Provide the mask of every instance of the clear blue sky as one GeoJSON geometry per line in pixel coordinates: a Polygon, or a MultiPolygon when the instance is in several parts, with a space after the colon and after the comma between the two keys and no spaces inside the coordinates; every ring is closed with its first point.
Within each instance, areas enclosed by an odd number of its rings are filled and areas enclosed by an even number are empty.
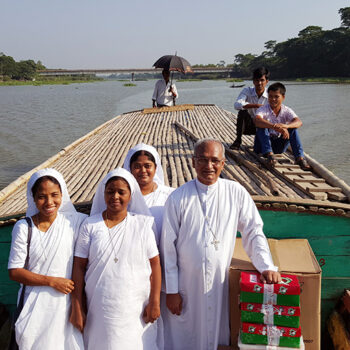
{"type": "Polygon", "coordinates": [[[234,55],[241,53],[260,54],[264,49],[264,43],[269,40],[283,41],[297,36],[299,31],[310,25],[320,26],[324,29],[332,29],[340,26],[339,8],[350,6],[350,0],[320,0],[264,1],[252,0],[248,1],[224,0],[175,0],[171,1],[147,0],[0,0],[0,51],[19,60],[32,59],[39,60],[49,68],[126,68],[151,67],[157,58],[165,54],[177,53],[186,58],[193,64],[218,63],[221,59],[228,63],[233,63],[234,55]]]}

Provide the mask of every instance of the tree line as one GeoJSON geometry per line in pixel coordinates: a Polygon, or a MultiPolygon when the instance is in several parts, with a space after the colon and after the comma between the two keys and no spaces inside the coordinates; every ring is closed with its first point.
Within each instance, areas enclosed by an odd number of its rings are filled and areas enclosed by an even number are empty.
{"type": "Polygon", "coordinates": [[[23,60],[16,62],[12,56],[8,56],[1,52],[0,55],[0,80],[6,81],[11,79],[18,80],[32,80],[36,75],[37,70],[45,69],[46,68],[39,60],[37,63],[33,60],[23,60]]]}
{"type": "Polygon", "coordinates": [[[259,55],[249,54],[239,54],[235,55],[234,62],[232,69],[232,76],[237,77],[246,77],[250,76],[253,69],[259,66],[266,66],[273,74],[273,78],[284,78],[331,77],[350,77],[350,7],[339,9],[341,21],[341,27],[335,28],[331,30],[323,30],[322,27],[312,25],[307,27],[299,32],[297,37],[278,43],[273,40],[267,41],[264,46],[266,50],[259,55]]]}

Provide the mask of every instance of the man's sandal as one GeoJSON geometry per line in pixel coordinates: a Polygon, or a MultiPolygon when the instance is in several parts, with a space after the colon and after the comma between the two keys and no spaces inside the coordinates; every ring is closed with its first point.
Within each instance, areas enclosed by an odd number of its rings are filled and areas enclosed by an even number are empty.
{"type": "Polygon", "coordinates": [[[274,167],[275,166],[277,162],[273,154],[266,154],[263,156],[267,159],[266,161],[266,165],[270,167],[274,167]]]}
{"type": "Polygon", "coordinates": [[[236,140],[230,145],[230,146],[229,148],[233,150],[239,150],[240,148],[241,142],[236,140]]]}
{"type": "Polygon", "coordinates": [[[305,159],[306,158],[299,157],[295,162],[295,164],[298,164],[302,170],[306,171],[310,171],[311,170],[311,166],[309,165],[305,159]]]}

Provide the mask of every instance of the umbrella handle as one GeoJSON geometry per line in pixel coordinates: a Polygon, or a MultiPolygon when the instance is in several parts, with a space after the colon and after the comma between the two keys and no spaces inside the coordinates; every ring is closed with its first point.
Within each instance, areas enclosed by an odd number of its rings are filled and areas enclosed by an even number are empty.
{"type": "MultiPolygon", "coordinates": [[[[173,74],[175,73],[172,72],[171,77],[171,79],[169,91],[170,93],[172,88],[173,74]]],[[[175,106],[176,105],[175,98],[173,95],[173,105],[175,106]]]]}
{"type": "Polygon", "coordinates": [[[173,78],[173,74],[174,74],[172,71],[170,84],[169,91],[170,93],[172,85],[173,78]]]}

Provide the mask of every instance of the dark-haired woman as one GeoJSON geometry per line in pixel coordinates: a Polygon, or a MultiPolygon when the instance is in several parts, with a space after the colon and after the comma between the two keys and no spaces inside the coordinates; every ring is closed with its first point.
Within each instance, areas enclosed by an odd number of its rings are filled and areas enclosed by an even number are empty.
{"type": "Polygon", "coordinates": [[[24,268],[27,255],[27,240],[29,227],[26,220],[19,220],[13,228],[11,248],[8,266],[10,278],[25,286],[24,305],[15,325],[16,331],[16,340],[20,350],[31,349],[59,350],[74,349],[83,349],[83,342],[81,334],[69,323],[69,314],[71,302],[70,295],[74,288],[74,284],[71,278],[75,240],[81,223],[86,215],[77,213],[70,199],[65,182],[61,174],[53,169],[42,169],[32,175],[27,186],[27,199],[28,205],[26,216],[31,219],[32,233],[29,249],[29,262],[27,268],[24,268]]]}
{"type": "Polygon", "coordinates": [[[146,144],[141,143],[129,150],[125,159],[123,167],[132,173],[139,185],[145,201],[152,215],[155,219],[157,228],[157,237],[156,235],[157,244],[159,245],[163,216],[165,202],[170,194],[175,189],[164,185],[164,175],[159,155],[154,147],[146,144]]]}
{"type": "Polygon", "coordinates": [[[84,221],[76,245],[73,272],[73,279],[76,285],[73,295],[71,321],[79,330],[84,331],[84,337],[85,349],[158,350],[157,339],[158,318],[160,314],[160,301],[161,273],[159,255],[153,231],[154,221],[143,199],[138,185],[133,176],[126,169],[118,168],[107,174],[98,186],[92,205],[91,216],[84,221]],[[84,290],[86,295],[86,303],[84,299],[84,290]]]}

